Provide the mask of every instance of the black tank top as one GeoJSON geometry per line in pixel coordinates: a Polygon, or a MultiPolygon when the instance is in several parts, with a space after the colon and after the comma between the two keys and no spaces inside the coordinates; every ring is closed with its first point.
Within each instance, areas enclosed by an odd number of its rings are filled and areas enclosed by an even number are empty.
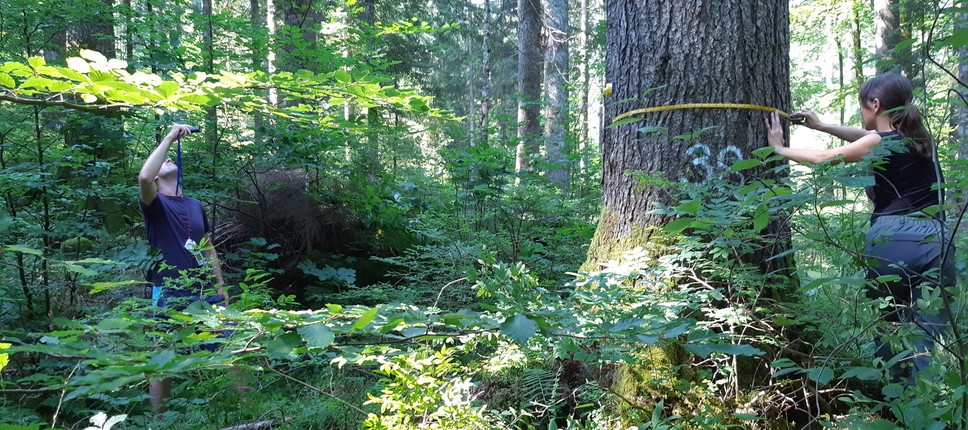
{"type": "Polygon", "coordinates": [[[893,131],[878,133],[882,139],[879,145],[891,145],[892,149],[884,159],[885,163],[878,163],[870,170],[875,179],[875,185],[866,189],[867,195],[875,205],[871,217],[872,224],[879,216],[892,215],[905,215],[920,211],[925,208],[939,204],[939,192],[935,186],[939,181],[944,182],[933,158],[920,156],[912,145],[901,146],[897,143],[904,139],[900,133],[893,131]]]}

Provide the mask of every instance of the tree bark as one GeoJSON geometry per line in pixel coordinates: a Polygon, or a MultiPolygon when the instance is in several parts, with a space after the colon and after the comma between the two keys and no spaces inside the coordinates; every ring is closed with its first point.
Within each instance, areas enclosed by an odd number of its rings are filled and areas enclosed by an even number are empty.
{"type": "Polygon", "coordinates": [[[852,32],[853,60],[853,64],[855,85],[859,85],[865,80],[863,72],[864,54],[864,50],[861,41],[861,12],[862,2],[855,0],[852,6],[853,21],[852,32]]]}
{"type": "Polygon", "coordinates": [[[569,66],[569,33],[568,0],[547,0],[548,23],[545,65],[545,88],[547,100],[545,107],[545,146],[546,160],[549,166],[546,171],[546,179],[560,188],[566,187],[569,177],[566,165],[566,132],[568,128],[568,100],[567,73],[569,66]]]}
{"type": "Polygon", "coordinates": [[[529,168],[529,157],[537,151],[537,139],[541,137],[540,114],[542,58],[541,39],[541,9],[540,0],[518,0],[518,25],[517,29],[518,41],[518,83],[517,134],[518,142],[516,150],[516,158],[515,171],[520,178],[529,168]]]}
{"type": "Polygon", "coordinates": [[[586,152],[589,139],[589,93],[591,85],[590,79],[589,32],[589,9],[588,0],[580,0],[580,18],[578,38],[580,55],[580,73],[578,89],[581,93],[579,103],[579,129],[577,138],[578,144],[578,169],[579,181],[583,181],[586,176],[586,152]]]}
{"type": "MultiPolygon", "coordinates": [[[[613,0],[606,3],[606,81],[613,86],[613,96],[606,101],[604,111],[606,125],[619,115],[638,108],[687,103],[747,103],[790,110],[788,2],[771,0],[613,0]]],[[[669,221],[668,217],[650,213],[656,203],[671,204],[667,188],[643,185],[627,172],[662,173],[667,181],[702,183],[726,174],[725,170],[738,159],[751,157],[751,151],[766,145],[765,114],[761,111],[733,109],[683,109],[648,113],[641,122],[603,129],[602,138],[602,211],[599,225],[588,255],[588,267],[612,259],[637,246],[648,246],[656,229],[669,221]],[[713,126],[697,139],[685,141],[672,136],[692,133],[713,126]],[[666,127],[668,132],[640,132],[645,126],[666,127]]],[[[728,174],[727,179],[734,182],[750,181],[770,174],[761,170],[728,174]]],[[[780,250],[769,249],[762,252],[774,255],[780,250]]]]}
{"type": "Polygon", "coordinates": [[[893,73],[904,73],[910,77],[910,69],[905,63],[902,53],[893,52],[901,40],[902,29],[901,28],[899,0],[873,0],[873,9],[874,13],[876,70],[876,74],[893,73]]]}

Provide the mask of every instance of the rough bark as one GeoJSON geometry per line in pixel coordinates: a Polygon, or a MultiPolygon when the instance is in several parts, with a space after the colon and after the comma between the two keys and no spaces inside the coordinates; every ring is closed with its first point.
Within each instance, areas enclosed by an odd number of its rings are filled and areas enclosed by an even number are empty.
{"type": "Polygon", "coordinates": [[[577,172],[581,181],[586,177],[586,158],[585,154],[589,138],[589,93],[591,85],[589,70],[590,61],[589,56],[589,9],[588,0],[580,0],[580,13],[579,33],[578,37],[580,54],[580,75],[577,87],[581,93],[579,101],[578,115],[579,129],[577,138],[579,155],[577,172]]]}
{"type": "MultiPolygon", "coordinates": [[[[771,0],[613,0],[606,3],[606,81],[613,86],[613,96],[606,100],[604,111],[606,125],[622,113],[641,108],[684,103],[748,103],[790,110],[788,2],[771,0]]],[[[663,173],[666,180],[700,183],[722,174],[736,158],[750,158],[752,151],[766,145],[765,115],[762,111],[731,109],[682,109],[650,113],[640,122],[604,129],[602,134],[603,206],[599,227],[589,252],[588,266],[616,258],[629,249],[650,244],[655,228],[669,221],[668,217],[649,213],[657,203],[669,204],[668,190],[641,184],[626,172],[663,173]],[[686,142],[672,137],[692,133],[707,127],[714,127],[694,140],[686,142]],[[667,127],[669,132],[645,133],[638,131],[646,126],[667,127]]],[[[728,176],[731,181],[748,181],[767,173],[749,171],[728,176]]],[[[763,250],[774,255],[778,250],[763,250]]]]}
{"type": "Polygon", "coordinates": [[[540,120],[539,116],[540,112],[542,63],[543,58],[541,46],[541,9],[540,0],[518,0],[518,25],[517,29],[518,41],[518,85],[517,132],[518,144],[516,150],[516,160],[515,171],[518,175],[522,175],[529,169],[529,155],[537,152],[537,142],[541,135],[540,120]]]}
{"type": "Polygon", "coordinates": [[[488,140],[489,134],[488,127],[490,108],[490,55],[491,51],[490,42],[490,17],[491,9],[490,0],[484,0],[483,8],[482,53],[482,74],[480,132],[480,144],[484,146],[488,145],[488,140]]]}

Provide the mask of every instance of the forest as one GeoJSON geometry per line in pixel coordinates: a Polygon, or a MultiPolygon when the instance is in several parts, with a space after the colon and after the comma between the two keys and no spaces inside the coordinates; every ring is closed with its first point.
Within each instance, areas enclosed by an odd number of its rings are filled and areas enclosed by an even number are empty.
{"type": "Polygon", "coordinates": [[[602,0],[0,0],[0,430],[81,429],[577,429],[968,429],[968,345],[964,290],[968,172],[968,2],[957,0],[602,0]],[[915,243],[935,246],[958,279],[937,266],[923,271],[909,301],[873,293],[910,278],[872,270],[871,246],[899,247],[869,239],[873,206],[866,190],[877,188],[888,158],[916,151],[883,139],[857,160],[843,154],[817,162],[796,162],[787,150],[822,152],[845,142],[812,126],[809,110],[825,123],[853,127],[916,108],[932,142],[929,158],[945,181],[930,187],[937,200],[916,213],[942,227],[915,243]],[[202,203],[208,237],[192,246],[208,257],[159,287],[145,276],[170,264],[146,232],[145,187],[175,177],[143,173],[156,149],[178,166],[176,189],[202,203]],[[911,103],[872,116],[863,95],[869,79],[897,74],[913,85],[911,103]],[[160,305],[154,293],[182,288],[199,298],[224,292],[228,301],[160,305]],[[913,313],[940,322],[937,332],[903,316],[913,313]],[[172,137],[173,124],[198,126],[198,132],[172,137]]]}

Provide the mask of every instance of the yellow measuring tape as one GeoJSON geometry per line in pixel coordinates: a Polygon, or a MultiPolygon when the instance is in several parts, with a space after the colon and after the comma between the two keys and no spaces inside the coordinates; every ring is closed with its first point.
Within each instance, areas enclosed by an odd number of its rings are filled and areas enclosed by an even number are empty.
{"type": "Polygon", "coordinates": [[[633,115],[648,113],[667,110],[698,108],[723,108],[750,109],[771,112],[777,112],[778,114],[787,118],[791,118],[791,115],[779,109],[775,108],[751,104],[721,103],[689,103],[685,104],[670,105],[639,109],[627,112],[618,116],[613,119],[613,123],[633,115]]]}

